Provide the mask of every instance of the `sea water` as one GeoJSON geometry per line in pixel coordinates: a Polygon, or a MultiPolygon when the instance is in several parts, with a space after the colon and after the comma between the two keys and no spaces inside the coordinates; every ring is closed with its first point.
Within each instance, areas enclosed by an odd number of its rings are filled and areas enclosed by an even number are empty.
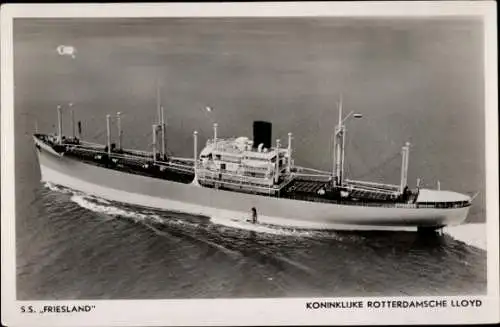
{"type": "Polygon", "coordinates": [[[18,254],[18,297],[22,299],[59,299],[177,298],[341,296],[451,295],[467,293],[484,293],[486,289],[485,251],[478,241],[484,234],[484,224],[473,224],[447,229],[444,236],[424,237],[408,232],[345,232],[296,230],[237,222],[228,217],[203,218],[125,206],[46,183],[37,190],[39,210],[38,215],[23,222],[24,229],[30,231],[17,242],[29,242],[30,247],[20,247],[18,254]],[[458,238],[454,233],[466,229],[468,237],[458,238]]]}

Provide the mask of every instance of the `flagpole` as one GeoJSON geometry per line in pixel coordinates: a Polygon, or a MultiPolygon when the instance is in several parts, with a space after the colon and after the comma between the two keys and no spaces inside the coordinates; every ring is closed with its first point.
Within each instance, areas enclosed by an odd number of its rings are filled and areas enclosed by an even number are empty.
{"type": "Polygon", "coordinates": [[[160,91],[159,82],[157,78],[156,87],[156,91],[157,105],[158,123],[159,124],[161,124],[161,107],[160,91]]]}

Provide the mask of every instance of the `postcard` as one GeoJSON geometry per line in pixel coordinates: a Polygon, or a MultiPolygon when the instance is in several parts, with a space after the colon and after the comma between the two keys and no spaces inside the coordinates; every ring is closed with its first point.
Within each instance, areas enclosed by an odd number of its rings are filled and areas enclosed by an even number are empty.
{"type": "Polygon", "coordinates": [[[9,326],[358,325],[499,323],[498,121],[496,3],[488,2],[452,2],[302,2],[90,4],[8,4],[1,7],[2,324],[9,326]]]}

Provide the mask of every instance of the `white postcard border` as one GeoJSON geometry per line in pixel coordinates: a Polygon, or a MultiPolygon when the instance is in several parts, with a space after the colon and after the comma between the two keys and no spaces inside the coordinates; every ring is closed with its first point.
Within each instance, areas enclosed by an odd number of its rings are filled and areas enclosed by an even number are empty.
{"type": "Polygon", "coordinates": [[[2,323],[11,326],[23,325],[52,326],[142,325],[146,326],[169,325],[268,325],[381,324],[449,324],[499,322],[499,301],[498,194],[498,134],[497,61],[496,4],[492,2],[453,1],[449,2],[402,2],[278,3],[136,4],[34,4],[4,5],[1,9],[1,96],[2,206],[2,323]],[[16,301],[15,227],[14,160],[13,36],[12,27],[13,17],[80,17],[219,17],[223,16],[244,17],[306,16],[359,17],[404,17],[413,18],[435,16],[478,16],[484,19],[486,102],[485,126],[487,190],[487,275],[488,291],[486,296],[395,298],[363,298],[249,299],[183,300],[39,301],[16,301]],[[412,300],[435,299],[451,301],[467,299],[483,301],[480,308],[416,309],[412,310],[394,309],[330,309],[316,310],[306,309],[306,303],[316,301],[360,301],[412,300]],[[74,304],[96,306],[89,313],[20,315],[20,306],[69,305],[74,304]]]}

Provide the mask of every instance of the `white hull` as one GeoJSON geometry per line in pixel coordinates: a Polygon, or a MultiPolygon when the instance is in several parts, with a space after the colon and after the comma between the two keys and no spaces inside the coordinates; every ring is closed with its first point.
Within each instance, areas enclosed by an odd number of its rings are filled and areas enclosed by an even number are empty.
{"type": "Polygon", "coordinates": [[[340,205],[261,196],[206,188],[193,184],[184,184],[120,172],[95,166],[49,152],[44,143],[37,142],[43,149],[37,151],[40,165],[42,181],[54,183],[92,195],[113,201],[170,211],[175,211],[211,217],[239,218],[244,219],[250,217],[251,207],[257,208],[259,222],[296,228],[351,230],[413,230],[419,227],[437,227],[460,224],[467,216],[469,207],[441,209],[431,208],[417,208],[369,207],[351,205],[340,205]]]}

